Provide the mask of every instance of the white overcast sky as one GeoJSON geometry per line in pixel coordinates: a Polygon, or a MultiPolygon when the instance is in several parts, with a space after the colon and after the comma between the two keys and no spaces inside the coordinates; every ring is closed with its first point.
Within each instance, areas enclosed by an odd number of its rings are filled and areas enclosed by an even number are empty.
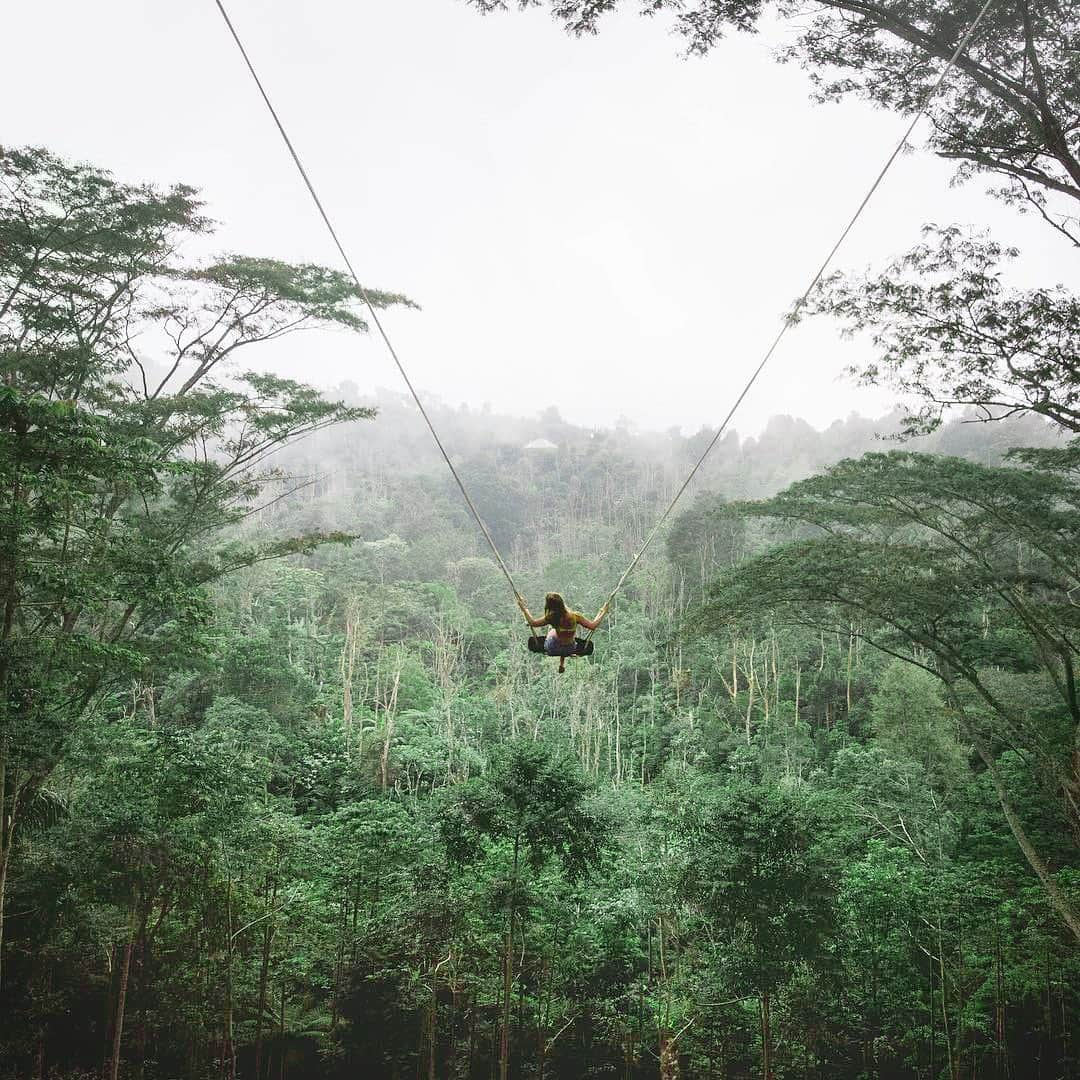
{"type": "MultiPolygon", "coordinates": [[[[410,294],[424,310],[390,313],[385,322],[417,386],[448,401],[532,416],[551,403],[574,422],[606,426],[623,415],[644,428],[717,424],[779,326],[779,315],[802,289],[898,138],[906,122],[858,103],[814,105],[805,74],[772,58],[788,27],[726,41],[706,59],[686,59],[662,22],[620,14],[595,38],[571,39],[543,12],[482,17],[461,0],[229,0],[230,11],[366,284],[410,294]]],[[[211,0],[38,0],[4,7],[1,142],[39,145],[109,167],[124,180],[186,181],[201,188],[219,228],[213,248],[336,265],[336,256],[211,0]]],[[[951,167],[919,151],[900,159],[839,258],[841,267],[875,265],[914,244],[924,221],[977,223],[1026,251],[1017,280],[1048,285],[1067,278],[1074,258],[1049,230],[988,200],[979,183],[950,189],[951,167]]],[[[791,333],[734,422],[751,434],[772,414],[791,413],[821,426],[854,410],[877,415],[892,402],[888,394],[855,388],[840,372],[869,346],[841,341],[835,327],[816,321],[791,333]]],[[[396,372],[376,339],[303,335],[261,354],[264,365],[325,387],[348,377],[365,389],[400,386],[396,372]]]]}

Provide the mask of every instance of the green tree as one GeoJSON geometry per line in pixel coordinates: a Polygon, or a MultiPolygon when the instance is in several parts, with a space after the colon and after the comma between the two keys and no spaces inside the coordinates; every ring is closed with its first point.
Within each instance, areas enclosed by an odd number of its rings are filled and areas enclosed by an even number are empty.
{"type": "MultiPolygon", "coordinates": [[[[1075,7],[1068,1],[1038,4],[1018,0],[990,8],[986,24],[956,64],[961,77],[945,87],[930,108],[933,132],[929,145],[944,157],[961,161],[965,173],[978,171],[1005,178],[1009,198],[1039,201],[1032,188],[1080,198],[1080,165],[1074,135],[1080,110],[1077,89],[1075,7]]],[[[783,55],[806,66],[823,99],[857,95],[889,108],[911,113],[923,104],[940,71],[983,5],[975,0],[944,8],[924,1],[899,7],[876,0],[828,0],[824,4],[743,2],[739,0],[586,0],[516,0],[519,8],[549,6],[556,17],[574,34],[596,33],[603,17],[621,7],[637,7],[645,15],[669,14],[671,24],[693,53],[708,53],[729,31],[754,32],[763,19],[775,13],[799,20],[799,36],[783,55]]],[[[514,0],[468,0],[482,11],[506,9],[514,0]]]]}
{"type": "Polygon", "coordinates": [[[487,774],[462,786],[454,794],[439,825],[450,857],[457,862],[475,862],[486,854],[509,856],[508,874],[495,891],[505,915],[500,1062],[500,1080],[507,1079],[510,1058],[511,992],[514,970],[514,945],[518,915],[528,906],[528,880],[550,862],[556,859],[571,878],[579,877],[597,865],[603,854],[604,825],[588,804],[588,784],[575,759],[543,743],[521,740],[508,743],[495,757],[487,774]]]}
{"type": "Polygon", "coordinates": [[[1075,754],[1080,724],[1074,662],[1080,617],[1070,597],[1076,586],[1079,493],[1073,480],[1031,470],[984,467],[953,459],[895,452],[847,462],[749,509],[751,513],[814,529],[810,538],[788,542],[740,566],[717,585],[705,619],[726,619],[766,607],[785,610],[792,620],[830,628],[857,622],[859,635],[882,651],[919,666],[939,680],[948,703],[994,782],[1003,812],[1017,842],[1063,921],[1080,938],[1080,920],[1049,865],[1031,843],[996,761],[996,747],[1018,745],[1032,756],[1034,780],[1058,792],[1075,830],[1078,800],[1075,754]],[[1011,680],[1031,673],[1057,700],[1048,715],[1030,707],[1030,699],[1010,690],[1011,680]]]}
{"type": "MultiPolygon", "coordinates": [[[[156,936],[172,908],[191,902],[191,886],[205,865],[216,863],[223,844],[245,823],[255,787],[251,770],[237,766],[221,753],[221,746],[187,730],[147,729],[141,719],[109,725],[83,749],[102,758],[102,765],[78,801],[80,851],[75,857],[82,870],[77,886],[114,904],[123,926],[115,930],[119,957],[107,1076],[116,1080],[120,1073],[131,972],[137,963],[145,974],[156,936]]],[[[235,909],[230,906],[225,948],[229,961],[223,974],[228,994],[226,1055],[234,1062],[230,1075],[235,1075],[235,1051],[232,1038],[232,958],[235,909]]]]}
{"type": "MultiPolygon", "coordinates": [[[[355,308],[356,287],[334,271],[238,256],[202,266],[185,263],[177,252],[185,237],[209,231],[194,189],[124,185],[99,168],[65,162],[42,149],[0,151],[0,793],[0,949],[6,877],[19,831],[76,725],[126,682],[148,681],[198,648],[210,611],[204,586],[237,566],[308,548],[326,538],[312,535],[257,545],[221,545],[219,531],[251,514],[270,472],[265,458],[290,440],[339,422],[371,417],[371,410],[328,402],[302,384],[255,372],[235,374],[229,366],[247,347],[314,326],[366,329],[355,308]]],[[[401,297],[376,292],[377,305],[405,302],[401,297]]]]}
{"type": "Polygon", "coordinates": [[[833,891],[826,864],[815,849],[815,836],[822,828],[806,799],[772,785],[738,782],[696,789],[682,823],[688,851],[683,888],[687,897],[699,906],[712,924],[731,933],[734,948],[729,959],[739,974],[744,993],[748,990],[759,998],[762,1075],[768,1080],[774,1076],[771,1004],[778,988],[791,976],[799,962],[820,967],[826,955],[823,946],[832,918],[833,891]]]}
{"type": "Polygon", "coordinates": [[[683,575],[693,591],[698,593],[721,571],[735,564],[743,553],[746,537],[745,521],[723,512],[724,497],[712,494],[700,496],[682,513],[676,518],[665,540],[666,552],[669,561],[683,575]]]}
{"type": "Polygon", "coordinates": [[[871,699],[871,723],[876,739],[900,759],[909,758],[918,762],[939,791],[948,792],[966,772],[966,753],[958,741],[956,719],[947,708],[939,681],[924,669],[899,661],[892,661],[883,671],[871,699]]]}
{"type": "Polygon", "coordinates": [[[1003,282],[1006,261],[1020,254],[985,237],[970,237],[955,227],[926,227],[924,242],[876,274],[859,276],[835,275],[824,283],[808,311],[836,316],[848,331],[870,331],[878,357],[849,371],[867,385],[888,384],[917,403],[904,418],[904,431],[911,436],[937,429],[948,407],[971,407],[979,420],[997,420],[1023,413],[1044,417],[1065,431],[1080,435],[1080,380],[1075,359],[1080,347],[1080,299],[1064,287],[1024,289],[1010,287],[1003,282]]]}
{"type": "MultiPolygon", "coordinates": [[[[1080,116],[1077,13],[1072,0],[990,4],[981,27],[955,62],[955,74],[928,100],[941,72],[984,4],[971,0],[945,7],[921,0],[903,5],[872,0],[789,0],[774,4],[719,0],[517,0],[520,8],[547,6],[573,34],[596,33],[605,14],[636,6],[644,15],[667,16],[692,53],[706,54],[730,31],[755,32],[761,22],[777,14],[801,28],[779,55],[804,65],[822,101],[855,96],[908,115],[926,106],[930,121],[929,149],[960,164],[959,179],[981,174],[1004,183],[991,193],[1022,211],[1036,212],[1059,236],[1080,247],[1080,152],[1076,134],[1080,116]]],[[[873,330],[883,356],[853,370],[865,382],[917,393],[922,403],[905,420],[910,432],[934,428],[948,405],[973,405],[988,419],[1028,410],[1080,431],[1080,385],[1076,365],[1077,298],[1065,288],[1020,290],[1004,288],[996,266],[1008,252],[998,244],[951,229],[929,231],[934,237],[872,278],[835,276],[818,287],[812,310],[835,315],[854,328],[873,330]]],[[[469,0],[484,12],[508,8],[511,0],[469,0]]]]}

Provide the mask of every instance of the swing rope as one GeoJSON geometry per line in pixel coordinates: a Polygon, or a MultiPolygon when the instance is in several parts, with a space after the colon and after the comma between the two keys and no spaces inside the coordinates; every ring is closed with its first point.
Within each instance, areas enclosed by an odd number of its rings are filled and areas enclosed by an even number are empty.
{"type": "MultiPolygon", "coordinates": [[[[724,433],[731,420],[752,388],[801,311],[892,166],[908,144],[915,128],[922,119],[943,83],[965,50],[995,0],[986,0],[927,95],[925,101],[910,123],[826,257],[790,312],[784,319],[783,324],[709,443],[624,571],[602,607],[596,620],[597,628],[609,612],[611,604],[638,563],[724,433]]],[[[588,631],[585,639],[590,639],[594,631],[588,631]]]]}
{"type": "MultiPolygon", "coordinates": [[[[603,622],[615,598],[692,482],[801,311],[892,166],[908,144],[916,126],[922,119],[943,83],[962,55],[995,0],[986,1],[959,43],[899,141],[812,279],[784,321],[779,331],[729,410],[722,423],[622,574],[597,615],[596,628],[603,622]]],[[[361,283],[332,222],[255,68],[222,0],[214,0],[218,9],[355,286],[358,294],[421,414],[470,511],[488,544],[520,607],[525,608],[525,602],[489,530],[480,515],[401,361],[381,321],[368,291],[361,283]]],[[[590,630],[585,637],[589,641],[595,631],[590,630]]]]}
{"type": "Polygon", "coordinates": [[[460,491],[467,506],[478,525],[517,600],[524,606],[524,600],[488,528],[482,518],[442,441],[378,315],[368,290],[363,286],[305,167],[276,110],[222,1],[215,0],[216,5],[303,181],[357,290],[359,296],[411,395],[460,491]]]}

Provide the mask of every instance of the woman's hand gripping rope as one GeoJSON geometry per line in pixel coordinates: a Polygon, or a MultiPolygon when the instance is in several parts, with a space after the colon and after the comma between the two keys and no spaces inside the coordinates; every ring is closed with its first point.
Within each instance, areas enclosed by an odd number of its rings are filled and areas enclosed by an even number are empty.
{"type": "Polygon", "coordinates": [[[590,638],[597,628],[598,629],[603,620],[609,612],[609,602],[605,602],[592,621],[594,626],[589,629],[588,637],[590,638]]]}
{"type": "Polygon", "coordinates": [[[515,593],[515,599],[518,607],[527,622],[532,626],[533,622],[533,619],[526,604],[524,597],[519,593],[515,593]]]}

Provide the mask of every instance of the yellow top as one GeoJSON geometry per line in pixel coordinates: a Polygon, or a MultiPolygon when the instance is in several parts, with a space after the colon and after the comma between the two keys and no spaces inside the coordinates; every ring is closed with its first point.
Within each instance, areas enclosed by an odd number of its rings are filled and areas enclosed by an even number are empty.
{"type": "Polygon", "coordinates": [[[580,614],[567,608],[562,626],[555,626],[551,621],[551,615],[548,611],[544,613],[549,625],[552,625],[558,638],[563,641],[571,642],[575,639],[576,628],[582,618],[580,614]]]}

